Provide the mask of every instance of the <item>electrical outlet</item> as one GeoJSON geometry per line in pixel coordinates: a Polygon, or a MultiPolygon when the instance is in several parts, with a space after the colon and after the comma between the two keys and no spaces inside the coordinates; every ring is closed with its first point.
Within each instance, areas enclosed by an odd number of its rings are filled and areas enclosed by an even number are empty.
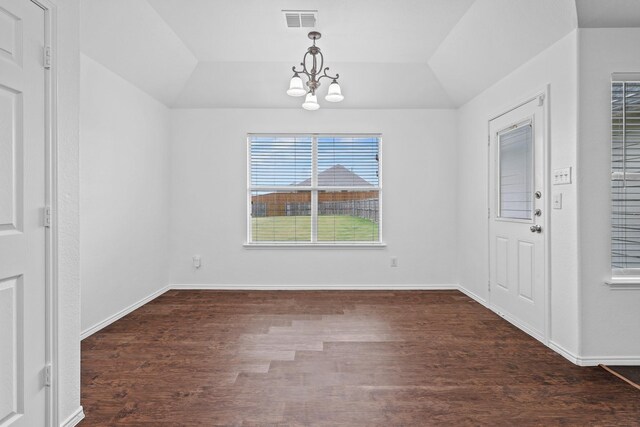
{"type": "Polygon", "coordinates": [[[201,258],[199,255],[195,255],[194,257],[193,255],[193,266],[197,269],[199,269],[201,266],[201,258]]]}
{"type": "Polygon", "coordinates": [[[398,267],[398,258],[396,257],[391,257],[390,266],[393,267],[398,267]]]}

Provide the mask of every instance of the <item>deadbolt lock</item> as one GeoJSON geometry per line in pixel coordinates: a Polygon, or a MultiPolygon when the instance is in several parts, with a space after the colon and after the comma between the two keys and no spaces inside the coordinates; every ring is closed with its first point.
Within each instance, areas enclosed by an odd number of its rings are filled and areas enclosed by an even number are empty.
{"type": "Polygon", "coordinates": [[[534,214],[534,215],[539,217],[543,214],[542,213],[541,209],[535,209],[534,214]]]}
{"type": "Polygon", "coordinates": [[[537,191],[533,194],[535,194],[535,198],[537,199],[541,199],[542,195],[543,194],[539,191],[537,191]]]}

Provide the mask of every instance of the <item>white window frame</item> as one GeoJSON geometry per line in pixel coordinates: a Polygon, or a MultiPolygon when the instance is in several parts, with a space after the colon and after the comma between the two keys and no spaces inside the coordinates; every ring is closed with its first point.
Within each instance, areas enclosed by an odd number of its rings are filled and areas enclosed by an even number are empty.
{"type": "MultiPolygon", "coordinates": [[[[640,289],[640,268],[615,268],[613,265],[613,255],[612,253],[610,258],[611,270],[611,279],[605,281],[605,283],[615,289],[640,289]]],[[[612,75],[611,86],[615,83],[633,83],[640,82],[640,74],[636,73],[615,73],[612,75]]],[[[611,129],[611,152],[613,157],[613,115],[610,111],[611,129]]],[[[638,180],[637,173],[627,173],[632,176],[625,179],[638,180]]],[[[610,190],[610,203],[613,203],[613,192],[610,190]]],[[[610,181],[610,187],[611,189],[611,182],[614,178],[613,172],[611,172],[610,181]]],[[[610,237],[610,245],[612,248],[612,237],[610,237]]],[[[610,219],[613,220],[613,210],[610,219]]]]}
{"type": "Polygon", "coordinates": [[[378,248],[387,246],[383,239],[383,189],[382,178],[383,174],[382,134],[378,133],[359,133],[355,134],[333,133],[248,133],[246,140],[247,179],[246,232],[247,238],[243,246],[250,248],[255,247],[291,247],[302,248],[306,247],[315,248],[378,248]],[[287,187],[279,186],[251,186],[251,141],[253,137],[295,137],[312,139],[312,160],[311,187],[295,187],[295,190],[311,192],[311,240],[307,242],[253,241],[252,232],[252,191],[280,191],[287,190],[287,187]],[[318,207],[318,195],[319,191],[378,191],[378,241],[317,242],[318,207]],[[317,186],[317,179],[318,173],[317,150],[318,138],[378,138],[378,185],[365,187],[353,186],[348,187],[340,186],[317,186]]]}

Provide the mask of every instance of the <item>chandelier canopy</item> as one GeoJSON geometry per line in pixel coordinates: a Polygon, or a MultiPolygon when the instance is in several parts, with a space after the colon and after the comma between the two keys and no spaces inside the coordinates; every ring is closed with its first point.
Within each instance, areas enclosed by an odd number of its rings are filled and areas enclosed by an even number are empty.
{"type": "Polygon", "coordinates": [[[338,83],[339,73],[334,76],[328,74],[329,67],[324,67],[324,59],[320,48],[316,46],[316,40],[321,39],[321,33],[313,31],[308,34],[309,38],[313,40],[313,45],[308,48],[300,65],[302,68],[297,70],[295,66],[292,67],[294,74],[290,81],[290,85],[287,94],[295,97],[306,96],[302,107],[307,110],[318,110],[320,106],[317,101],[316,91],[320,85],[321,78],[327,78],[332,80],[324,100],[331,102],[341,102],[344,98],[338,83]],[[305,74],[308,80],[306,83],[307,88],[305,89],[300,74],[305,74]]]}

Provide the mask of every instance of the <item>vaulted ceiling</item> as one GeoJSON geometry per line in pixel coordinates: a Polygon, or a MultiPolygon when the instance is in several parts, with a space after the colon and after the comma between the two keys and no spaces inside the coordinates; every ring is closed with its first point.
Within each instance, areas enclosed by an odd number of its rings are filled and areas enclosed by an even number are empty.
{"type": "Polygon", "coordinates": [[[318,10],[317,28],[323,35],[318,43],[332,72],[339,72],[345,100],[338,104],[323,103],[324,108],[449,108],[463,104],[560,39],[584,22],[586,26],[627,26],[640,18],[637,0],[467,0],[90,0],[82,0],[81,45],[83,52],[168,106],[179,108],[298,108],[302,100],[285,95],[292,66],[299,63],[310,42],[306,35],[308,29],[286,28],[282,10],[318,10]],[[617,3],[636,14],[606,14],[601,5],[617,3]]]}

